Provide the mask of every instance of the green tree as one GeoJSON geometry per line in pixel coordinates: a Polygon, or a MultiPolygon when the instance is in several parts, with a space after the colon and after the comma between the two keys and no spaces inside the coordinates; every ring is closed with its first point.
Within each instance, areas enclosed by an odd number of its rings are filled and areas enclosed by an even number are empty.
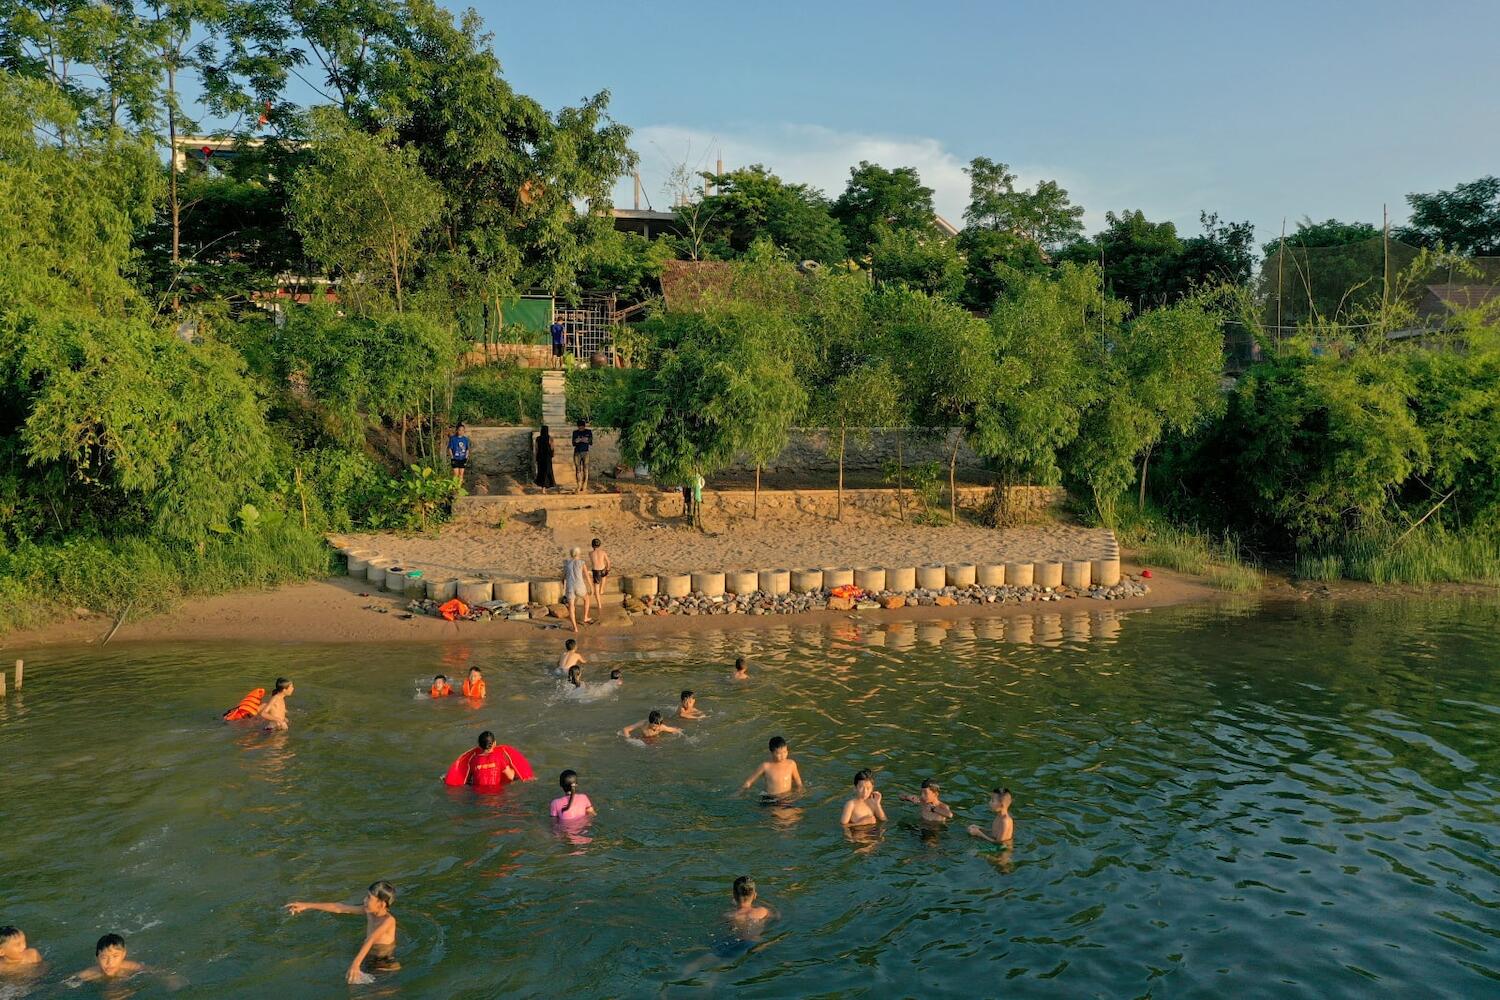
{"type": "Polygon", "coordinates": [[[871,429],[899,421],[903,411],[900,379],[893,366],[885,359],[868,359],[838,374],[830,384],[820,390],[821,403],[815,410],[816,417],[838,436],[830,441],[830,450],[835,453],[837,460],[836,520],[842,520],[842,503],[847,437],[852,433],[859,439],[866,439],[871,429]]]}
{"type": "Polygon", "coordinates": [[[957,299],[964,288],[964,264],[953,242],[943,237],[930,228],[926,230],[907,229],[893,230],[879,224],[875,230],[875,242],[870,246],[871,272],[876,281],[901,285],[945,298],[957,299]]]}
{"type": "Polygon", "coordinates": [[[404,309],[403,283],[413,267],[413,251],[425,232],[436,223],[443,206],[441,190],[422,170],[415,150],[391,145],[387,137],[374,136],[348,128],[344,122],[331,114],[318,116],[313,148],[306,164],[291,181],[290,214],[309,256],[331,272],[344,276],[341,287],[346,297],[357,302],[367,298],[362,277],[374,285],[373,274],[385,273],[398,313],[404,309]]]}
{"type": "Polygon", "coordinates": [[[1058,248],[1082,233],[1083,208],[1071,203],[1067,191],[1051,180],[1040,181],[1032,190],[1016,190],[1016,177],[1005,164],[981,156],[972,160],[966,172],[970,175],[970,203],[963,216],[967,223],[974,227],[1024,236],[1044,249],[1058,248]]]}
{"type": "Polygon", "coordinates": [[[1112,295],[1128,303],[1138,312],[1174,300],[1181,291],[1178,281],[1178,263],[1184,247],[1172,222],[1153,223],[1139,210],[1106,214],[1106,227],[1092,239],[1076,241],[1060,255],[1060,259],[1082,265],[1102,263],[1105,286],[1112,295]]]}
{"type": "Polygon", "coordinates": [[[851,257],[861,258],[870,253],[882,230],[927,234],[933,232],[935,213],[932,201],[933,190],[923,185],[917,171],[910,167],[887,168],[862,160],[859,165],[850,169],[850,178],[845,189],[831,206],[831,213],[842,227],[851,257]]]}
{"type": "Polygon", "coordinates": [[[1039,245],[1030,238],[1013,233],[970,227],[961,231],[956,241],[956,247],[964,260],[965,278],[960,301],[968,308],[982,312],[990,312],[998,299],[1026,282],[1029,277],[1047,274],[1051,271],[1051,261],[1039,245]]]}
{"type": "Polygon", "coordinates": [[[725,259],[745,255],[758,238],[766,237],[780,250],[796,260],[810,259],[827,264],[842,262],[847,256],[845,239],[825,197],[815,189],[803,184],[788,184],[759,164],[722,174],[703,174],[715,192],[701,199],[701,214],[709,219],[707,241],[713,255],[725,259]]]}
{"type": "Polygon", "coordinates": [[[1398,231],[1399,238],[1420,246],[1433,247],[1442,246],[1452,252],[1475,256],[1500,256],[1500,177],[1489,175],[1470,182],[1457,185],[1452,190],[1406,195],[1412,212],[1409,224],[1398,231]]]}

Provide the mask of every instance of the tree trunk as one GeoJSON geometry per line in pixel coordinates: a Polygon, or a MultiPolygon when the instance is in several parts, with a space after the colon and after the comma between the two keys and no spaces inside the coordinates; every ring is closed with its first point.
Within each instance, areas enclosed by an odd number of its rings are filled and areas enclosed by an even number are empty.
{"type": "Polygon", "coordinates": [[[752,514],[753,519],[758,519],[758,498],[760,489],[761,475],[761,466],[758,462],[755,467],[755,473],[754,490],[752,514]]]}
{"type": "Polygon", "coordinates": [[[949,475],[950,497],[950,523],[956,523],[956,465],[957,453],[962,442],[962,433],[960,432],[956,437],[950,453],[949,475]]]}
{"type": "Polygon", "coordinates": [[[840,432],[840,443],[838,463],[838,474],[836,508],[836,520],[842,521],[842,496],[844,480],[844,468],[846,433],[846,428],[841,425],[840,432]]]}
{"type": "Polygon", "coordinates": [[[1147,470],[1153,444],[1148,444],[1144,454],[1140,474],[1138,502],[1138,510],[1144,512],[1144,505],[1146,497],[1146,490],[1147,470]]]}
{"type": "Polygon", "coordinates": [[[409,454],[407,450],[407,428],[408,418],[404,415],[400,417],[400,444],[403,464],[409,464],[409,454]]]}
{"type": "Polygon", "coordinates": [[[169,55],[166,69],[168,90],[167,105],[167,117],[169,137],[169,202],[171,218],[171,260],[172,266],[173,312],[177,311],[180,306],[180,293],[178,283],[180,279],[180,208],[175,160],[175,64],[169,55]]]}
{"type": "Polygon", "coordinates": [[[898,428],[896,441],[898,470],[897,468],[897,500],[900,521],[904,524],[905,520],[906,508],[904,494],[904,474],[903,441],[902,431],[898,428]]]}

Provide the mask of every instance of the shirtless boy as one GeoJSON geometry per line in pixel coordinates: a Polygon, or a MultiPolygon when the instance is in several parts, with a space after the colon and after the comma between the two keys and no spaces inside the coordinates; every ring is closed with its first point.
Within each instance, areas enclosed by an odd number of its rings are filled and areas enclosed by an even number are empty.
{"type": "Polygon", "coordinates": [[[730,677],[730,681],[745,681],[749,680],[749,676],[747,663],[744,657],[738,657],[735,661],[733,671],[730,677]]]}
{"type": "Polygon", "coordinates": [[[682,690],[680,697],[680,705],[677,713],[679,718],[687,720],[695,720],[705,718],[707,714],[696,708],[696,698],[694,692],[690,690],[682,690]]]}
{"type": "Polygon", "coordinates": [[[371,959],[371,966],[381,971],[393,971],[400,966],[393,958],[397,937],[397,920],[389,910],[395,899],[395,889],[388,881],[380,880],[370,886],[361,906],[336,903],[304,902],[292,902],[285,904],[285,909],[293,915],[312,910],[338,914],[366,915],[367,931],[363,942],[346,973],[346,982],[353,984],[367,984],[374,981],[373,976],[362,971],[361,967],[367,957],[371,959]]]}
{"type": "Polygon", "coordinates": [[[602,539],[594,538],[591,544],[591,550],[589,556],[589,564],[592,590],[594,598],[603,606],[603,590],[604,582],[612,568],[612,562],[608,554],[603,547],[602,539]]]}
{"type": "Polygon", "coordinates": [[[768,798],[777,798],[787,795],[794,789],[802,789],[804,784],[796,761],[790,759],[787,742],[782,736],[774,736],[768,742],[769,757],[743,782],[740,791],[748,790],[763,775],[765,780],[763,795],[768,798]]]}
{"type": "Polygon", "coordinates": [[[953,818],[953,811],[948,805],[940,801],[939,786],[931,779],[923,779],[919,795],[902,795],[902,800],[920,805],[920,818],[924,823],[945,823],[953,818]]]}
{"type": "Polygon", "coordinates": [[[121,935],[110,933],[100,938],[96,945],[96,966],[83,970],[71,978],[79,982],[97,981],[109,979],[126,978],[145,970],[145,966],[139,962],[128,960],[125,942],[121,935]]]}
{"type": "Polygon", "coordinates": [[[16,971],[38,965],[43,959],[38,949],[28,947],[26,936],[20,929],[14,926],[0,927],[0,972],[16,971]]]}
{"type": "Polygon", "coordinates": [[[641,738],[646,739],[653,738],[665,733],[680,734],[683,730],[664,724],[662,713],[657,710],[652,710],[646,720],[627,726],[621,733],[628,740],[637,729],[641,730],[641,738]]]}
{"type": "Polygon", "coordinates": [[[861,769],[854,777],[854,796],[845,803],[841,818],[841,824],[847,827],[857,827],[870,826],[886,821],[887,817],[883,810],[881,793],[875,789],[873,773],[868,769],[861,769]]]}
{"type": "Polygon", "coordinates": [[[1014,833],[1014,822],[1008,811],[1012,801],[1012,792],[1007,788],[995,788],[990,795],[988,805],[994,815],[992,826],[988,834],[977,824],[968,826],[968,834],[995,844],[1008,845],[1012,842],[1014,833]]]}
{"type": "Polygon", "coordinates": [[[286,698],[295,692],[294,685],[288,678],[277,678],[270,696],[261,707],[256,717],[264,722],[266,730],[289,730],[286,706],[286,698]]]}
{"type": "Polygon", "coordinates": [[[724,915],[739,936],[746,938],[757,936],[761,925],[775,914],[770,907],[757,904],[758,893],[754,880],[749,876],[739,876],[733,881],[732,892],[735,907],[724,915]]]}
{"type": "Polygon", "coordinates": [[[586,662],[583,656],[577,652],[577,640],[569,637],[564,644],[564,650],[559,659],[557,666],[558,673],[566,676],[570,668],[575,665],[580,665],[586,662]]]}

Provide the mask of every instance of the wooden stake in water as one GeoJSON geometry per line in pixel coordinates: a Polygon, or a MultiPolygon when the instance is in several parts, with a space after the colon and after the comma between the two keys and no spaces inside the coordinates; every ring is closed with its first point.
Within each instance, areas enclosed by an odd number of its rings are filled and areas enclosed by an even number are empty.
{"type": "Polygon", "coordinates": [[[3,671],[0,671],[0,698],[2,698],[6,695],[5,684],[5,677],[3,671]]]}
{"type": "Polygon", "coordinates": [[[23,685],[24,660],[19,659],[15,661],[15,681],[14,683],[15,689],[19,691],[23,685]]]}

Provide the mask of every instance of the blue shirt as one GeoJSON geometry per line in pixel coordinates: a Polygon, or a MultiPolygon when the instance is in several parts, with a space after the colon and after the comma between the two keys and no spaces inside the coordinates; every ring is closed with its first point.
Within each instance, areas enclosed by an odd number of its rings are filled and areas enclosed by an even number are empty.
{"type": "Polygon", "coordinates": [[[470,442],[468,436],[456,435],[450,435],[448,442],[448,448],[451,458],[455,460],[465,460],[469,452],[470,442]]]}
{"type": "Polygon", "coordinates": [[[560,323],[553,323],[550,328],[550,331],[553,345],[561,346],[564,341],[564,337],[565,327],[560,323]]]}

